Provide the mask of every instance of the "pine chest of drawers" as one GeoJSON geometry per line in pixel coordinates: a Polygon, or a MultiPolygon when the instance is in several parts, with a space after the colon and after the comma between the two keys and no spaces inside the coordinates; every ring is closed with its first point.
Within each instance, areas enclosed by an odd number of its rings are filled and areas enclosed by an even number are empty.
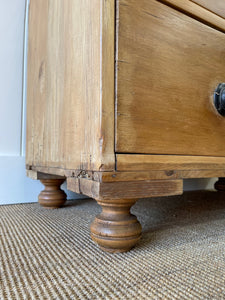
{"type": "Polygon", "coordinates": [[[162,1],[150,0],[67,0],[31,0],[29,12],[28,75],[27,106],[27,142],[26,165],[28,176],[41,180],[46,187],[39,197],[39,203],[47,207],[59,207],[65,202],[65,193],[59,189],[61,184],[66,179],[68,189],[95,198],[102,207],[102,212],[91,225],[91,237],[103,249],[111,252],[126,251],[133,247],[141,237],[141,226],[136,217],[130,213],[130,209],[137,199],[146,197],[181,194],[183,190],[183,178],[220,177],[215,187],[220,190],[225,189],[225,116],[225,69],[225,4],[223,0],[212,1],[166,0],[162,1]]]}

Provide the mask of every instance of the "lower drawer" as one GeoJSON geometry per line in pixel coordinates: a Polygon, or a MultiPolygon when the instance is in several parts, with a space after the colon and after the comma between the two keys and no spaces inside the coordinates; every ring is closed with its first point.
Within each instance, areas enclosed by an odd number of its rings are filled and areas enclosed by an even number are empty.
{"type": "Polygon", "coordinates": [[[218,31],[172,8],[153,0],[118,0],[117,47],[117,103],[116,136],[116,153],[129,153],[199,155],[225,156],[225,139],[223,138],[225,130],[225,118],[218,114],[213,104],[213,94],[218,84],[225,81],[225,35],[218,31]]]}

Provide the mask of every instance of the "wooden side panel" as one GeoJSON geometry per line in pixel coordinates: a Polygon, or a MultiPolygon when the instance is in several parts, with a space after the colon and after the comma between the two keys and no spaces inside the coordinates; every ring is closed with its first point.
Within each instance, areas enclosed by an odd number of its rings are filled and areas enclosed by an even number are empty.
{"type": "Polygon", "coordinates": [[[192,0],[192,2],[194,2],[211,11],[224,18],[225,18],[225,1],[223,0],[192,0]]]}
{"type": "Polygon", "coordinates": [[[219,115],[216,111],[213,104],[213,93],[218,84],[225,81],[224,64],[225,66],[225,35],[189,17],[174,9],[154,0],[143,0],[139,2],[132,0],[119,0],[118,5],[118,24],[117,28],[118,40],[117,75],[117,120],[116,153],[169,154],[213,156],[225,156],[225,141],[223,137],[225,129],[225,118],[219,115]]]}
{"type": "Polygon", "coordinates": [[[29,14],[28,78],[27,103],[27,164],[29,165],[55,168],[101,170],[113,170],[115,165],[114,150],[114,94],[114,0],[107,1],[91,0],[37,0],[31,0],[29,14]]]}

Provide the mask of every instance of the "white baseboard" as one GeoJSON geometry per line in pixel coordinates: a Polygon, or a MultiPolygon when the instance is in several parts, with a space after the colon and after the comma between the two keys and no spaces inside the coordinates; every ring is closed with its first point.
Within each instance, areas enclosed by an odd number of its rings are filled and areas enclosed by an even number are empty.
{"type": "MultiPolygon", "coordinates": [[[[0,199],[0,205],[14,204],[17,203],[24,203],[37,202],[38,195],[42,189],[43,191],[43,185],[37,180],[33,180],[27,177],[26,178],[25,161],[25,157],[17,156],[0,156],[0,184],[1,188],[0,199]]],[[[82,196],[68,191],[66,189],[66,184],[64,184],[63,187],[67,194],[68,199],[75,199],[82,198],[82,196]]]]}
{"type": "Polygon", "coordinates": [[[37,197],[42,187],[41,183],[37,181],[32,180],[26,177],[25,162],[25,158],[20,156],[0,156],[0,171],[1,169],[0,175],[1,189],[0,204],[9,204],[29,202],[37,202],[37,197]]]}

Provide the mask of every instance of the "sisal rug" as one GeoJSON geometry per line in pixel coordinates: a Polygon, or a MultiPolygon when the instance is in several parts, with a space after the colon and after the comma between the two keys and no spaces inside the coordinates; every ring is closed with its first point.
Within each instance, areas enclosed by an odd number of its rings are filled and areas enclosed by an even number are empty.
{"type": "Polygon", "coordinates": [[[225,299],[225,194],[217,192],[187,192],[182,196],[169,197],[139,200],[132,210],[138,217],[143,227],[143,236],[137,247],[128,253],[118,254],[103,253],[92,241],[89,236],[89,223],[100,210],[95,201],[91,199],[69,201],[64,208],[53,210],[42,209],[38,204],[0,206],[0,289],[0,299],[114,299],[225,299]]]}

